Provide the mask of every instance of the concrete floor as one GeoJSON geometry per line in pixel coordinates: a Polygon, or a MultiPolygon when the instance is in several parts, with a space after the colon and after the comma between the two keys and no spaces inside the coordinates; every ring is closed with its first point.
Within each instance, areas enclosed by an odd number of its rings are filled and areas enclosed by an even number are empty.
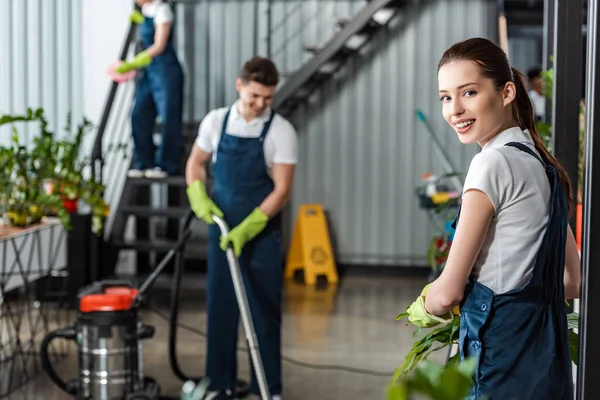
{"type": "MultiPolygon", "coordinates": [[[[284,400],[321,399],[384,399],[386,387],[396,367],[401,364],[413,341],[412,334],[414,329],[394,319],[416,298],[426,282],[426,272],[407,276],[347,273],[338,285],[322,290],[287,281],[284,292],[283,340],[284,400]],[[344,367],[362,371],[344,370],[344,367]]],[[[166,322],[168,296],[155,292],[151,305],[155,310],[144,310],[143,322],[156,328],[155,338],[147,342],[144,352],[146,373],[159,381],[164,395],[177,396],[183,384],[173,374],[168,363],[168,326],[166,322]]],[[[205,339],[197,333],[181,328],[178,335],[180,365],[185,372],[194,375],[203,375],[205,355],[205,339]]],[[[204,295],[202,291],[203,280],[199,279],[185,290],[180,322],[201,331],[205,330],[204,295]]],[[[13,400],[30,399],[59,400],[72,398],[56,388],[43,373],[6,398],[13,400]]],[[[75,375],[77,359],[74,345],[69,345],[70,355],[56,367],[62,376],[69,378],[75,375]]],[[[238,365],[240,379],[248,379],[249,363],[247,353],[240,351],[238,365]]],[[[244,336],[240,333],[240,346],[245,347],[244,336]]],[[[445,354],[438,354],[434,359],[442,360],[445,354]]]]}

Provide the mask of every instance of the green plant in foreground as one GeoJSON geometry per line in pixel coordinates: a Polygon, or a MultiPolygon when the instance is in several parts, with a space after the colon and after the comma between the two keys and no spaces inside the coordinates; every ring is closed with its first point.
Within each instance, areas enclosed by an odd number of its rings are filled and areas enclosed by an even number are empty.
{"type": "MultiPolygon", "coordinates": [[[[388,400],[399,400],[410,399],[409,394],[418,392],[433,400],[462,400],[472,385],[471,375],[468,375],[468,384],[462,378],[471,365],[469,359],[461,361],[459,352],[449,358],[444,367],[428,361],[428,357],[434,352],[444,349],[454,344],[458,344],[458,339],[460,327],[460,318],[458,314],[450,323],[430,330],[416,341],[406,356],[403,363],[395,372],[392,383],[388,390],[388,400]],[[441,378],[445,374],[452,376],[455,382],[448,386],[447,380],[441,378]]],[[[578,365],[578,350],[579,340],[577,332],[579,317],[578,313],[569,313],[567,317],[570,356],[574,364],[578,365]]],[[[417,337],[423,330],[419,327],[412,336],[417,337]]],[[[408,313],[403,313],[398,316],[397,320],[407,317],[408,313]]]]}
{"type": "Polygon", "coordinates": [[[425,361],[416,366],[414,373],[400,380],[396,380],[393,384],[389,386],[387,392],[389,400],[408,400],[414,398],[413,396],[418,394],[427,398],[434,400],[462,400],[467,396],[473,385],[472,377],[475,371],[476,363],[476,359],[467,359],[467,360],[449,365],[443,366],[429,361],[425,361]]]}

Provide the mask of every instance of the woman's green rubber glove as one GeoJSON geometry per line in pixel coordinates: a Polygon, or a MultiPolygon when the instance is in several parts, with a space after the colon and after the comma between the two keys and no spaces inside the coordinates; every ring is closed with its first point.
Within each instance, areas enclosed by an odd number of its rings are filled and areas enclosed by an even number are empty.
{"type": "Polygon", "coordinates": [[[115,72],[121,74],[128,72],[135,69],[143,68],[152,63],[152,58],[147,51],[143,51],[138,54],[130,61],[125,61],[115,69],[115,72]]]}
{"type": "Polygon", "coordinates": [[[424,287],[420,295],[407,310],[409,321],[418,327],[423,328],[429,328],[434,327],[440,324],[446,324],[451,322],[454,318],[454,313],[451,311],[442,317],[436,316],[428,313],[425,308],[425,297],[431,284],[431,283],[424,287]]]}
{"type": "Polygon", "coordinates": [[[230,242],[233,246],[234,252],[238,258],[241,254],[243,246],[261,232],[266,226],[269,219],[267,215],[258,207],[253,210],[251,214],[242,221],[239,225],[234,228],[225,236],[221,237],[220,244],[221,249],[225,252],[230,242]]]}
{"type": "Polygon", "coordinates": [[[142,13],[138,10],[134,10],[130,16],[129,18],[131,23],[138,24],[138,25],[144,22],[144,18],[145,19],[142,13]]]}
{"type": "Polygon", "coordinates": [[[197,180],[188,186],[186,191],[187,193],[190,205],[196,216],[209,224],[214,224],[212,216],[216,215],[223,218],[223,213],[216,205],[208,195],[206,189],[204,182],[197,180]]]}

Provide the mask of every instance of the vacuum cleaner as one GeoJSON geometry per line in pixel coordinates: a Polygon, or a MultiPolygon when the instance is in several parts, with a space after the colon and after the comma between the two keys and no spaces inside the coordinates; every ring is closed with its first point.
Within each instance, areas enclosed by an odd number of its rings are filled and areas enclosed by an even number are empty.
{"type": "MultiPolygon", "coordinates": [[[[81,289],[78,295],[79,305],[74,326],[49,332],[41,343],[41,358],[42,366],[50,378],[58,387],[78,400],[159,400],[167,397],[161,397],[159,384],[153,378],[145,376],[143,365],[143,341],[154,336],[154,327],[142,323],[138,311],[148,290],[173,257],[177,255],[174,292],[178,291],[181,280],[182,248],[192,232],[188,227],[194,213],[190,210],[184,221],[182,232],[175,246],[171,249],[149,277],[136,289],[128,281],[110,280],[96,282],[81,289]],[[53,340],[59,338],[75,341],[78,349],[79,376],[66,382],[58,375],[49,358],[49,348],[53,340]]],[[[237,257],[230,245],[226,252],[240,314],[262,400],[271,400],[263,366],[237,257]]],[[[176,315],[171,315],[170,357],[172,365],[179,378],[187,378],[178,367],[174,356],[175,342],[173,320],[176,326],[176,315]]],[[[230,231],[223,218],[212,216],[224,236],[230,231]]],[[[179,293],[173,293],[172,309],[178,310],[179,293]]],[[[188,378],[184,387],[191,385],[188,378]]],[[[194,381],[203,381],[197,377],[194,381]]]]}

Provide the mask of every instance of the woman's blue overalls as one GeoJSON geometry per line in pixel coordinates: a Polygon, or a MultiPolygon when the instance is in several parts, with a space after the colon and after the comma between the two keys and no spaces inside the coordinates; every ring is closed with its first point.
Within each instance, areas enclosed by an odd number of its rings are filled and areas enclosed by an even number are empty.
{"type": "MultiPolygon", "coordinates": [[[[135,97],[135,101],[132,112],[132,133],[135,146],[134,161],[134,167],[139,170],[143,170],[158,167],[170,174],[176,174],[179,170],[181,154],[181,137],[183,90],[183,72],[173,45],[173,24],[170,35],[163,53],[155,57],[150,65],[141,71],[141,76],[137,82],[135,97]],[[155,156],[155,146],[152,139],[157,113],[162,123],[161,143],[155,156]]],[[[140,35],[144,49],[150,47],[154,42],[155,29],[154,18],[145,17],[144,21],[140,26],[140,35]]]]}
{"type": "Polygon", "coordinates": [[[528,153],[543,163],[550,181],[552,192],[550,202],[548,223],[542,243],[538,252],[531,278],[526,287],[496,295],[487,287],[472,279],[468,281],[461,309],[461,320],[459,342],[461,358],[476,357],[478,361],[475,378],[475,385],[468,399],[477,399],[484,395],[487,400],[573,400],[572,368],[569,350],[563,278],[564,271],[568,208],[564,191],[559,183],[556,170],[542,161],[530,148],[520,143],[512,142],[505,144],[528,153]]]}
{"type": "MultiPolygon", "coordinates": [[[[283,267],[283,254],[281,243],[280,214],[271,219],[262,232],[244,246],[239,261],[265,372],[271,395],[281,394],[281,306],[283,267]]],[[[222,211],[229,227],[233,228],[245,219],[274,189],[274,184],[267,171],[264,154],[264,141],[275,113],[271,115],[258,138],[249,138],[230,135],[226,131],[229,114],[228,110],[224,120],[215,162],[213,166],[214,181],[213,200],[222,211]]],[[[235,389],[237,368],[238,321],[239,312],[232,281],[225,253],[219,246],[220,230],[215,224],[209,227],[207,304],[208,310],[208,332],[206,376],[210,378],[210,390],[235,389]]],[[[253,371],[250,391],[260,394],[253,371]]]]}

